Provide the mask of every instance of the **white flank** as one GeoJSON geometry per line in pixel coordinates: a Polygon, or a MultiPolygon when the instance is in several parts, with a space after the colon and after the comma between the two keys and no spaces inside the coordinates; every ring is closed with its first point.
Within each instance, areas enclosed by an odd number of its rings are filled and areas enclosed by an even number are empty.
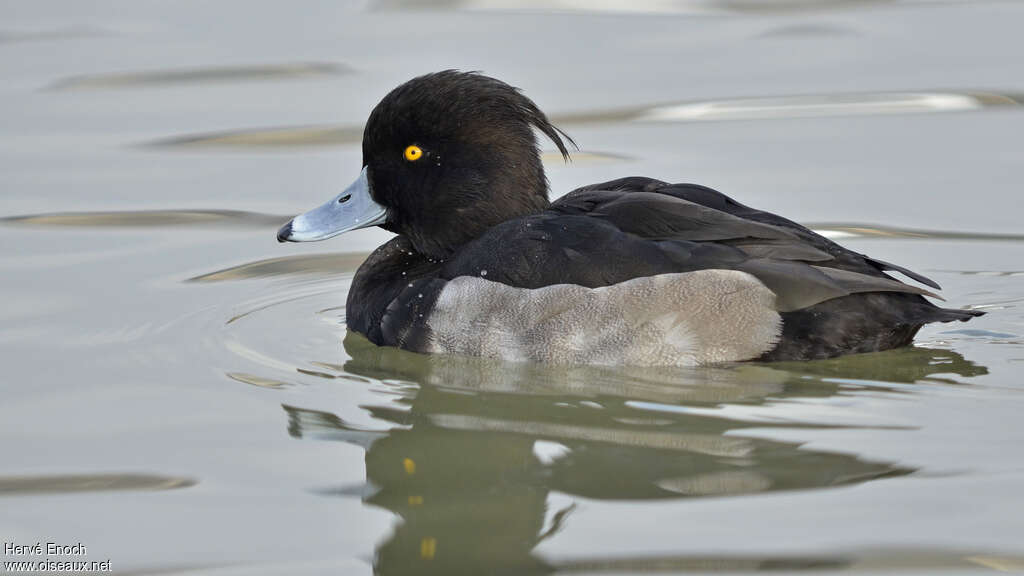
{"type": "Polygon", "coordinates": [[[516,288],[475,277],[459,277],[446,284],[427,322],[432,334],[429,352],[564,364],[660,366],[688,366],[753,359],[772,348],[779,338],[782,320],[774,307],[775,295],[754,277],[740,271],[704,270],[639,278],[606,287],[591,289],[575,285],[558,285],[535,289],[516,288]]]}

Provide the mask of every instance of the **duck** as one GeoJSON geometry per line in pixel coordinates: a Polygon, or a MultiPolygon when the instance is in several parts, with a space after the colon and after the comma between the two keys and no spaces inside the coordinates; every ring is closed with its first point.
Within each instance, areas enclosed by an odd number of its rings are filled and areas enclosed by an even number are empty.
{"type": "Polygon", "coordinates": [[[966,321],[983,313],[977,310],[942,308],[930,302],[940,285],[911,270],[852,251],[789,219],[744,205],[719,191],[700,185],[633,176],[581,187],[551,202],[537,136],[547,137],[568,162],[576,141],[551,123],[539,107],[516,87],[478,72],[447,70],[415,77],[393,89],[372,109],[363,131],[361,172],[351,185],[323,205],[293,218],[276,233],[279,242],[319,241],[356,229],[378,226],[396,235],[370,254],[354,275],[347,295],[345,323],[374,344],[428,354],[448,354],[558,364],[693,366],[749,361],[811,360],[907,346],[925,323],[966,321]],[[922,286],[898,280],[890,272],[899,273],[922,286]]]}

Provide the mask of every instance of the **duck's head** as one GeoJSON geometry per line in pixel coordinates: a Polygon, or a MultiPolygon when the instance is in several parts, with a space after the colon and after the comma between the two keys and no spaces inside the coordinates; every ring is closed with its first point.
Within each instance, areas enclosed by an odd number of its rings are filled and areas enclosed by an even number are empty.
{"type": "Polygon", "coordinates": [[[442,258],[499,222],[543,210],[548,204],[547,183],[534,134],[535,127],[552,140],[566,159],[569,153],[562,137],[574,145],[573,141],[554,127],[536,105],[514,88],[498,80],[475,73],[445,71],[417,77],[392,90],[372,111],[363,133],[363,169],[354,183],[329,202],[292,220],[277,233],[280,241],[319,241],[348,231],[375,225],[408,237],[418,251],[428,256],[442,258]]]}

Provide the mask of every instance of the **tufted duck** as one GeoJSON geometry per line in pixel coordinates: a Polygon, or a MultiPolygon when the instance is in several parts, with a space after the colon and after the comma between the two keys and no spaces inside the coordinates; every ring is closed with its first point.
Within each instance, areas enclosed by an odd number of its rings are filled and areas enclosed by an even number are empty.
{"type": "Polygon", "coordinates": [[[936,290],[938,284],[906,269],[853,252],[785,218],[745,206],[708,187],[633,177],[582,187],[551,203],[533,129],[550,138],[567,159],[572,139],[551,124],[535,104],[511,86],[482,74],[447,71],[416,77],[391,91],[372,111],[363,134],[363,168],[354,184],[321,207],[296,217],[278,232],[279,241],[322,240],[360,227],[379,226],[398,235],[371,254],[353,279],[347,301],[347,325],[377,344],[430,353],[444,353],[574,364],[695,365],[729,361],[812,359],[906,346],[924,323],[971,319],[981,312],[939,308],[923,298],[934,293],[890,278],[884,271],[897,271],[936,290]]]}

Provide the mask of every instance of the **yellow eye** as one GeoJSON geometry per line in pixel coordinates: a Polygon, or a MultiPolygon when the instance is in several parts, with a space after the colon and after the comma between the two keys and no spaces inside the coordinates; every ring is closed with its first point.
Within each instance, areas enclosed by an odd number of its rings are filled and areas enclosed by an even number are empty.
{"type": "Polygon", "coordinates": [[[423,154],[423,152],[421,148],[415,145],[411,145],[406,148],[404,152],[404,156],[407,161],[415,161],[421,158],[423,154]]]}

